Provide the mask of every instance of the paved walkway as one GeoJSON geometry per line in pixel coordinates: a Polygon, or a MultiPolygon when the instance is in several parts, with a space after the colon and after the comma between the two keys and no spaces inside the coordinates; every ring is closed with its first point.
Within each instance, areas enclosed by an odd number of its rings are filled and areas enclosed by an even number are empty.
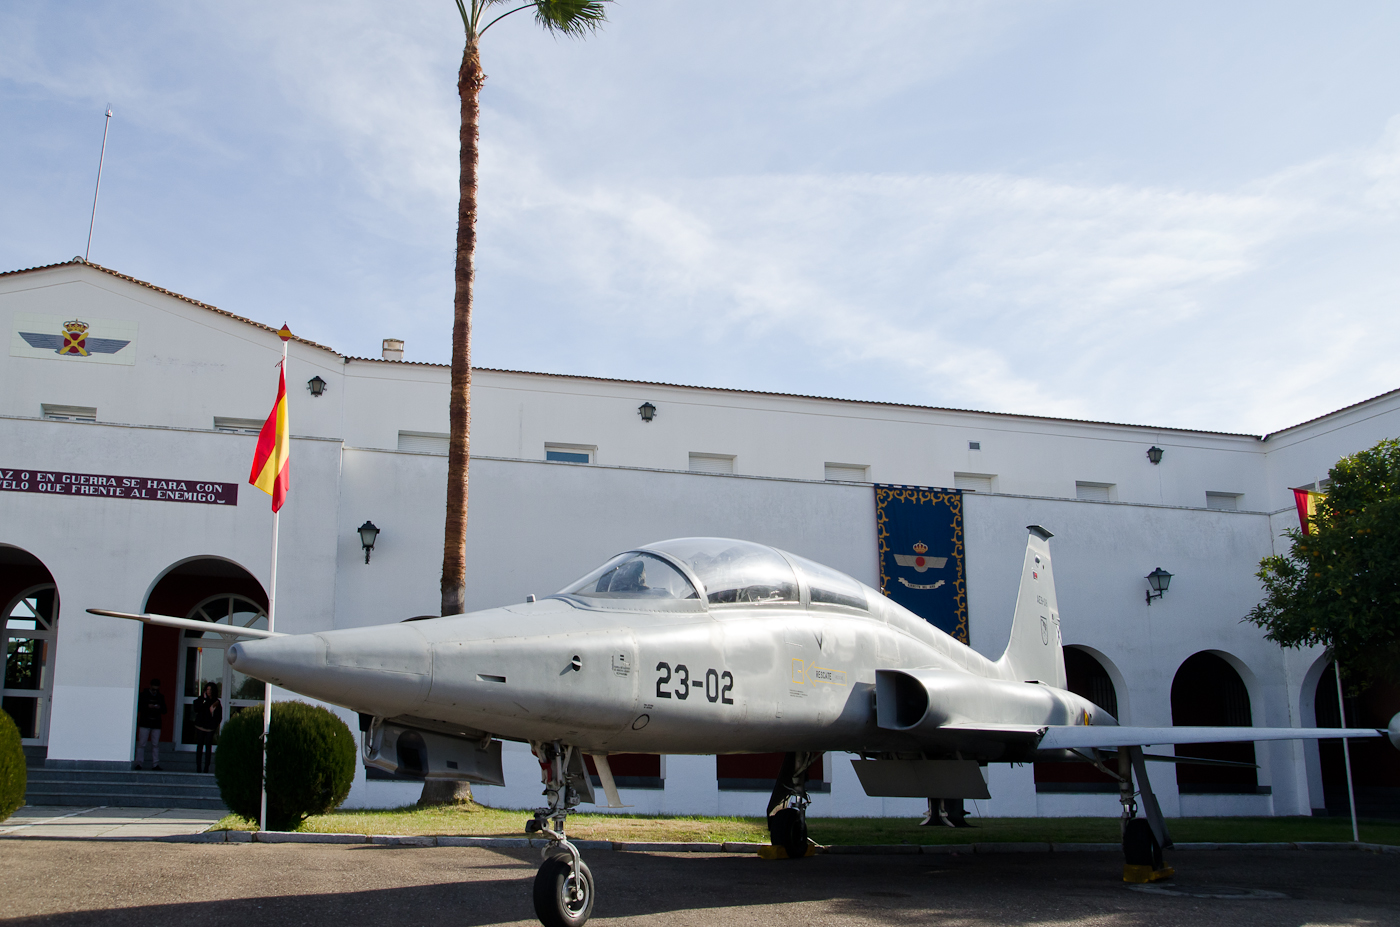
{"type": "MultiPolygon", "coordinates": [[[[1242,852],[1169,851],[1177,878],[1150,886],[1125,885],[1120,852],[862,856],[817,856],[800,861],[768,861],[747,854],[584,852],[599,891],[591,927],[1114,927],[1300,927],[1305,924],[1383,927],[1400,924],[1400,856],[1353,851],[1263,850],[1242,852]]],[[[304,925],[453,925],[459,927],[537,927],[530,898],[540,855],[536,849],[239,843],[181,844],[150,841],[12,839],[0,842],[0,917],[6,927],[300,927],[304,925]]]]}
{"type": "Polygon", "coordinates": [[[13,836],[59,838],[150,839],[202,833],[225,815],[223,811],[152,808],[46,806],[25,806],[0,825],[0,837],[13,836]]]}

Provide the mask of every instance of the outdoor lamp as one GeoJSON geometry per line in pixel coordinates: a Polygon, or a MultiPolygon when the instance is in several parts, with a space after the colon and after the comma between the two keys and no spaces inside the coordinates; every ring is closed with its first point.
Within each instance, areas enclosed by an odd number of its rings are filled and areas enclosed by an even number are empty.
{"type": "Polygon", "coordinates": [[[327,384],[318,374],[306,382],[310,392],[313,397],[318,398],[323,395],[327,384]]]}
{"type": "Polygon", "coordinates": [[[1149,606],[1153,598],[1161,598],[1167,590],[1173,575],[1159,567],[1146,576],[1151,591],[1146,593],[1146,601],[1149,606]]]}
{"type": "Polygon", "coordinates": [[[641,418],[644,422],[651,422],[654,418],[657,410],[655,406],[648,401],[638,407],[638,411],[641,418]]]}
{"type": "Polygon", "coordinates": [[[370,561],[370,556],[371,552],[374,548],[377,536],[381,531],[371,521],[367,520],[358,530],[363,548],[365,553],[365,561],[367,565],[370,561]]]}
{"type": "Polygon", "coordinates": [[[1148,458],[1153,465],[1159,464],[1162,459],[1164,452],[1160,447],[1152,446],[1146,452],[1148,458]]]}

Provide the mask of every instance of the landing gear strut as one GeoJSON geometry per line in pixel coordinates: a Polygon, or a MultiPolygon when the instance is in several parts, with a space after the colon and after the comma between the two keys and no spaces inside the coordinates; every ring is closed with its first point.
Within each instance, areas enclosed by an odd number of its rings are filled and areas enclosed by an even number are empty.
{"type": "Polygon", "coordinates": [[[1146,773],[1146,767],[1141,747],[1121,747],[1118,752],[1118,772],[1120,799],[1122,806],[1122,842],[1124,854],[1123,880],[1127,882],[1144,883],[1170,878],[1176,871],[1164,862],[1163,849],[1173,845],[1146,773]],[[1135,793],[1133,786],[1133,770],[1137,772],[1139,791],[1135,793]],[[1137,817],[1139,795],[1142,800],[1144,817],[1137,817]]]}
{"type": "Polygon", "coordinates": [[[554,743],[532,743],[532,749],[540,764],[545,796],[549,803],[547,808],[537,809],[526,825],[526,833],[539,833],[549,838],[550,843],[542,852],[544,861],[537,873],[533,889],[533,898],[536,915],[544,927],[581,927],[591,916],[595,898],[595,888],[591,871],[581,858],[579,850],[565,837],[564,828],[567,815],[586,795],[591,798],[591,785],[582,755],[577,749],[554,743]]]}
{"type": "Polygon", "coordinates": [[[802,858],[808,854],[810,843],[807,836],[806,809],[810,802],[805,786],[807,769],[820,757],[819,753],[786,753],[768,803],[767,818],[771,844],[784,850],[788,858],[802,858]]]}

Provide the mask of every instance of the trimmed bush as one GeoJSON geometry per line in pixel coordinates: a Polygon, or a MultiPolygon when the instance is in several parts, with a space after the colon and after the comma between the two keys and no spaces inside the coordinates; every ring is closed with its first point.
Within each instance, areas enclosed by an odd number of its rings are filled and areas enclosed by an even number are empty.
{"type": "Polygon", "coordinates": [[[0,709],[0,821],[5,820],[24,804],[24,797],[27,785],[27,770],[18,727],[8,713],[0,709]]]}
{"type": "MultiPolygon", "coordinates": [[[[349,728],[328,709],[297,701],[282,701],[273,703],[268,748],[268,829],[283,831],[295,829],[309,815],[327,813],[340,805],[347,797],[354,777],[357,747],[349,728]]],[[[262,712],[251,708],[234,714],[221,730],[215,756],[216,779],[225,804],[237,815],[256,821],[260,814],[262,712]]]]}

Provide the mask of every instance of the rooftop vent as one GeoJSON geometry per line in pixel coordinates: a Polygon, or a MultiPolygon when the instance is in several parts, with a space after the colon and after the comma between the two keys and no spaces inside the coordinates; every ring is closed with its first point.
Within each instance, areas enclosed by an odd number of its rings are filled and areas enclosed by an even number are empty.
{"type": "Polygon", "coordinates": [[[383,360],[399,361],[403,360],[404,348],[404,341],[400,339],[387,338],[382,341],[382,356],[383,360]]]}

